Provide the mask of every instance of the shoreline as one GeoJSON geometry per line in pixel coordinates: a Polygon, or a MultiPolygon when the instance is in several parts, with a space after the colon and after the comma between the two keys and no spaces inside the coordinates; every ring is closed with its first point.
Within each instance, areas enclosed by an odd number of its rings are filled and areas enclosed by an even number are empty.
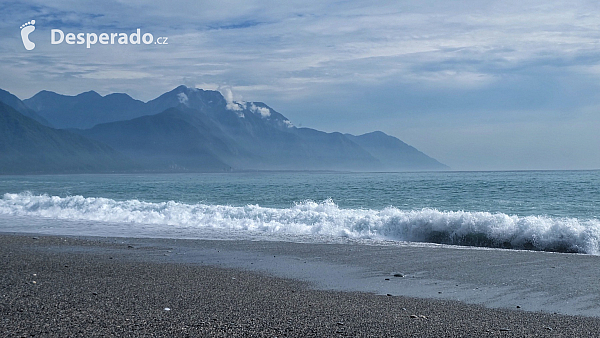
{"type": "MultiPolygon", "coordinates": [[[[319,245],[273,242],[178,240],[123,238],[85,238],[28,234],[0,234],[2,315],[0,330],[3,336],[12,337],[32,335],[53,336],[140,336],[144,335],[169,336],[417,336],[425,337],[480,336],[596,336],[600,329],[600,318],[545,313],[520,309],[497,309],[452,300],[408,297],[392,292],[388,295],[352,290],[354,281],[378,280],[377,285],[388,288],[390,284],[423,279],[408,273],[402,277],[377,274],[378,264],[373,262],[373,269],[361,269],[360,265],[375,254],[385,255],[388,251],[402,250],[406,256],[415,257],[414,248],[364,248],[359,246],[319,245]],[[330,253],[326,259],[315,254],[330,253]],[[304,272],[297,270],[300,265],[306,265],[304,272]],[[314,275],[313,281],[302,275],[314,275]],[[358,264],[347,264],[354,259],[358,264]]],[[[439,290],[447,285],[433,284],[439,290]]],[[[557,255],[556,260],[565,260],[565,256],[557,255]]]]}

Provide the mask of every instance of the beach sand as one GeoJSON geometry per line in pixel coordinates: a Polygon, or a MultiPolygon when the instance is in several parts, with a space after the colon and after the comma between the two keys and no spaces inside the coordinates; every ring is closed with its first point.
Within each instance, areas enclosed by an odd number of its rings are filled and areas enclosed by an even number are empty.
{"type": "MultiPolygon", "coordinates": [[[[401,290],[418,284],[409,280],[433,280],[417,277],[422,265],[400,277],[394,277],[392,271],[377,275],[372,271],[381,271],[376,254],[395,250],[408,251],[405,256],[417,260],[416,248],[373,248],[357,245],[314,245],[293,243],[136,239],[85,238],[6,234],[0,236],[0,337],[89,337],[93,336],[214,337],[406,337],[597,337],[600,331],[600,317],[572,316],[519,309],[493,308],[451,300],[407,297],[399,295],[337,290],[353,290],[356,282],[363,281],[382,290],[390,283],[400,284],[388,289],[401,290]],[[365,265],[371,256],[374,268],[368,271],[344,262],[350,255],[343,250],[352,250],[365,265]],[[334,258],[322,260],[323,254],[329,254],[334,258]],[[337,278],[347,281],[326,284],[337,278]],[[304,272],[298,272],[300,265],[305,266],[304,272]],[[336,266],[341,268],[339,275],[334,271],[336,266]],[[302,277],[312,274],[314,279],[302,277]]],[[[545,257],[543,265],[551,264],[553,269],[572,264],[561,255],[533,253],[531,257],[545,257]]],[[[504,262],[504,251],[480,251],[477,255],[486,265],[494,255],[504,262]]],[[[572,255],[570,259],[583,260],[583,265],[598,262],[593,258],[572,255]]],[[[447,260],[446,266],[456,258],[449,254],[436,260],[447,260]]],[[[467,250],[458,250],[456,255],[473,255],[467,250]]],[[[436,284],[440,293],[447,290],[443,284],[436,284]]],[[[437,248],[424,248],[424,253],[437,248]]]]}

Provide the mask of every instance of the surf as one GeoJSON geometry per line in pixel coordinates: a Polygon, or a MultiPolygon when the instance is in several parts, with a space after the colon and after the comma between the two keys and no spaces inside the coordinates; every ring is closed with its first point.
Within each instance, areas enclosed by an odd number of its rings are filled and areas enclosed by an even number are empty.
{"type": "Polygon", "coordinates": [[[331,199],[318,202],[309,200],[297,202],[286,208],[273,208],[250,204],[243,206],[215,205],[200,203],[183,203],[175,201],[149,202],[132,199],[121,201],[100,197],[34,195],[28,192],[4,194],[0,202],[0,214],[64,220],[109,222],[131,227],[150,225],[166,230],[222,229],[253,233],[310,236],[325,236],[342,238],[418,242],[497,248],[581,253],[600,255],[600,220],[593,218],[587,219],[552,217],[541,215],[522,216],[482,211],[449,211],[430,208],[403,210],[393,206],[380,209],[341,208],[331,199]]]}

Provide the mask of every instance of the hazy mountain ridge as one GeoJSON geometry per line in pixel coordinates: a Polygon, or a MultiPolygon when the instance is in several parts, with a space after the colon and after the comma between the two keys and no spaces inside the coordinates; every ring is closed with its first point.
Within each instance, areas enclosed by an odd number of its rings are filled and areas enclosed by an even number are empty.
{"type": "Polygon", "coordinates": [[[126,94],[113,94],[102,96],[92,90],[72,97],[47,91],[43,91],[22,102],[23,107],[59,128],[80,128],[69,130],[119,152],[138,166],[136,170],[149,171],[174,171],[179,172],[249,170],[329,170],[374,171],[435,170],[449,169],[442,164],[396,138],[378,131],[358,136],[336,132],[328,133],[308,128],[296,128],[286,117],[262,102],[237,102],[219,92],[180,86],[145,103],[132,98],[126,94]]]}
{"type": "Polygon", "coordinates": [[[75,96],[68,96],[59,94],[49,91],[41,91],[29,99],[23,100],[23,103],[50,122],[52,126],[62,129],[71,128],[90,128],[98,124],[103,123],[130,119],[142,116],[147,114],[145,110],[146,107],[144,102],[131,98],[128,94],[116,93],[102,96],[94,91],[85,92],[75,96]]]}
{"type": "Polygon", "coordinates": [[[159,114],[144,116],[130,120],[100,124],[88,130],[81,130],[76,132],[89,138],[103,142],[118,150],[149,170],[168,171],[228,171],[232,168],[222,161],[216,153],[228,153],[227,145],[221,140],[210,133],[200,121],[192,124],[188,115],[175,108],[170,108],[159,114]]]}
{"type": "Polygon", "coordinates": [[[19,98],[7,91],[0,89],[0,101],[11,107],[20,113],[35,120],[44,125],[48,126],[52,126],[46,119],[42,117],[22,102],[19,98]]]}
{"type": "Polygon", "coordinates": [[[393,170],[400,167],[406,170],[429,170],[432,168],[440,168],[449,169],[448,167],[436,160],[428,156],[415,148],[396,138],[379,131],[356,136],[347,133],[346,135],[349,139],[357,144],[374,156],[380,160],[384,170],[393,170]]]}
{"type": "Polygon", "coordinates": [[[135,169],[135,165],[125,157],[106,145],[63,130],[59,130],[45,126],[29,117],[25,116],[6,104],[0,102],[0,173],[6,174],[41,173],[61,173],[104,172],[125,171],[135,169]]]}
{"type": "MultiPolygon", "coordinates": [[[[266,170],[363,170],[376,168],[377,159],[339,133],[326,133],[306,128],[295,128],[287,118],[261,102],[228,102],[219,92],[190,88],[181,86],[148,102],[150,113],[173,105],[189,116],[201,121],[205,132],[213,131],[213,136],[229,146],[229,152],[216,152],[218,157],[235,169],[266,170]]],[[[102,136],[97,134],[89,135],[84,130],[83,134],[102,141],[102,136]]],[[[191,122],[191,125],[198,127],[198,123],[191,122]]],[[[115,121],[116,125],[123,123],[115,121]]]]}

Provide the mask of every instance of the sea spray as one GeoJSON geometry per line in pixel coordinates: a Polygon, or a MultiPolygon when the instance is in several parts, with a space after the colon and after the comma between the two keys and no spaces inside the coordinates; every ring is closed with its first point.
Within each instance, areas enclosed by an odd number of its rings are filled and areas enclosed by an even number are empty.
{"type": "Polygon", "coordinates": [[[212,228],[296,235],[310,235],[382,240],[423,242],[501,248],[537,250],[599,254],[600,232],[600,221],[596,219],[565,218],[542,216],[520,216],[501,213],[462,211],[442,211],[431,208],[415,210],[402,210],[395,207],[389,207],[378,210],[341,208],[330,199],[321,202],[307,201],[298,202],[288,208],[269,208],[256,205],[237,206],[183,203],[172,201],[154,203],[133,199],[122,201],[99,197],[34,195],[27,192],[15,194],[5,193],[0,201],[0,214],[72,220],[112,222],[134,227],[143,224],[179,229],[212,228]]]}

